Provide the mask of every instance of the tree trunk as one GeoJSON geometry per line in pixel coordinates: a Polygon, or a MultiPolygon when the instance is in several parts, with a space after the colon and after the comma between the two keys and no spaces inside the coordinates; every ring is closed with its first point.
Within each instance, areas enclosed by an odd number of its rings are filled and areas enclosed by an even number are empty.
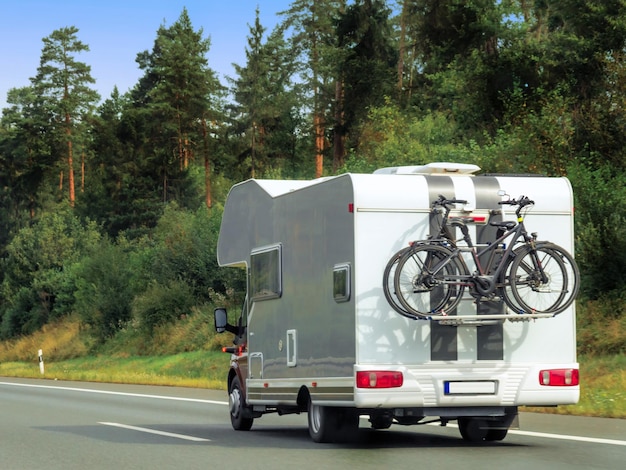
{"type": "Polygon", "coordinates": [[[344,94],[343,93],[343,81],[339,78],[335,85],[335,121],[333,131],[333,171],[335,172],[343,165],[345,156],[345,143],[343,103],[344,94]]]}
{"type": "Polygon", "coordinates": [[[253,121],[252,125],[251,140],[251,177],[255,179],[255,169],[256,147],[256,125],[253,121]]]}
{"type": "Polygon", "coordinates": [[[70,117],[69,113],[66,113],[65,117],[68,154],[67,163],[68,161],[68,174],[69,196],[69,202],[71,207],[74,207],[75,203],[75,184],[74,180],[73,159],[73,149],[72,145],[70,121],[70,117]]]}
{"type": "Polygon", "coordinates": [[[211,181],[210,174],[209,147],[208,144],[208,136],[206,119],[203,117],[202,121],[203,149],[204,157],[205,183],[205,203],[208,209],[212,207],[211,181]]]}
{"type": "Polygon", "coordinates": [[[315,166],[316,170],[315,174],[317,179],[323,175],[323,164],[324,138],[323,119],[320,114],[316,113],[314,117],[315,141],[315,166]]]}
{"type": "Polygon", "coordinates": [[[407,2],[408,1],[404,0],[402,4],[402,10],[400,20],[400,32],[399,53],[397,73],[398,75],[397,86],[400,99],[402,99],[403,87],[403,79],[404,65],[406,50],[405,41],[406,29],[405,18],[407,6],[407,2]]]}

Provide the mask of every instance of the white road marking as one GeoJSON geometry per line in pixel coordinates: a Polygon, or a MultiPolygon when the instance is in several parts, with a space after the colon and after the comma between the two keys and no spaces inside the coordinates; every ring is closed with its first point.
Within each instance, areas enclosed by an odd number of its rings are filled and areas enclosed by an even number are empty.
{"type": "Polygon", "coordinates": [[[536,437],[545,438],[577,441],[593,443],[616,445],[622,446],[626,446],[626,441],[617,440],[600,438],[596,438],[580,436],[564,435],[535,432],[526,431],[518,430],[510,430],[508,434],[513,434],[536,437]]]}
{"type": "Polygon", "coordinates": [[[164,400],[179,401],[203,403],[221,405],[228,405],[229,402],[200,399],[155,395],[142,394],[122,392],[70,387],[41,385],[33,384],[27,384],[7,382],[0,382],[0,385],[4,385],[24,387],[48,389],[72,391],[111,395],[126,396],[144,398],[160,399],[164,400]]]}
{"type": "MultiPolygon", "coordinates": [[[[228,405],[226,401],[221,401],[198,399],[177,397],[120,392],[80,388],[31,384],[26,384],[7,382],[0,382],[0,385],[16,386],[25,387],[62,390],[123,396],[179,401],[193,402],[220,405],[228,405]]],[[[514,434],[534,437],[575,441],[613,445],[626,446],[626,441],[620,440],[597,438],[581,436],[566,435],[516,430],[510,430],[508,434],[514,434]]],[[[439,425],[434,422],[433,425],[439,425]]],[[[451,424],[447,426],[455,426],[451,424]]]]}
{"type": "MultiPolygon", "coordinates": [[[[508,435],[513,434],[534,437],[554,439],[575,441],[604,444],[626,446],[626,441],[610,439],[581,436],[565,435],[528,431],[516,430],[508,430],[508,435]]],[[[459,427],[455,424],[447,423],[447,427],[459,427]]],[[[440,426],[440,423],[429,423],[433,426],[440,426]]]]}
{"type": "Polygon", "coordinates": [[[134,426],[126,425],[118,423],[104,422],[99,422],[98,424],[126,429],[141,432],[153,434],[180,439],[191,441],[200,442],[207,442],[211,439],[202,438],[191,436],[167,432],[146,428],[134,426]]]}

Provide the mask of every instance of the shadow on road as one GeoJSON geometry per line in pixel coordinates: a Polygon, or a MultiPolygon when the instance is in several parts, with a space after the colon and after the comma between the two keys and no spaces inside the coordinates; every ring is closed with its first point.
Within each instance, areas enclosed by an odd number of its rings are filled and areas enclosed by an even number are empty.
{"type": "Polygon", "coordinates": [[[131,424],[133,426],[150,430],[197,438],[206,439],[206,441],[197,442],[175,437],[159,435],[130,429],[125,429],[98,424],[77,426],[48,426],[35,428],[43,431],[59,433],[67,433],[87,438],[116,443],[188,446],[214,446],[238,448],[265,448],[269,447],[281,449],[344,448],[359,449],[430,448],[497,447],[520,447],[520,444],[509,444],[506,440],[499,442],[471,443],[462,440],[456,429],[433,428],[424,433],[397,427],[386,430],[374,430],[362,427],[355,438],[349,441],[329,444],[317,444],[312,441],[306,427],[294,426],[257,426],[250,431],[234,431],[230,425],[225,425],[153,424],[131,424]]]}

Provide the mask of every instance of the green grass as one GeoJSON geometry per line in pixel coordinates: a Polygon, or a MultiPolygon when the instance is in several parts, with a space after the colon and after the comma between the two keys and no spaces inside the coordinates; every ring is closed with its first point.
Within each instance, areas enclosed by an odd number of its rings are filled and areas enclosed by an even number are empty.
{"type": "MultiPolygon", "coordinates": [[[[137,329],[128,328],[103,345],[95,345],[89,333],[77,320],[70,319],[54,324],[47,325],[34,335],[0,343],[0,376],[40,378],[37,350],[44,349],[45,379],[119,383],[196,387],[225,390],[229,359],[229,355],[221,352],[221,346],[230,344],[233,335],[215,335],[210,312],[203,311],[175,323],[157,328],[149,339],[137,329]]],[[[528,410],[552,413],[619,418],[626,418],[626,353],[611,353],[580,354],[581,397],[578,404],[548,408],[523,408],[528,410]]],[[[623,332],[619,327],[620,333],[612,333],[611,345],[621,344],[623,332]]]]}
{"type": "Polygon", "coordinates": [[[218,389],[226,389],[226,377],[229,361],[229,355],[221,352],[199,351],[166,356],[132,357],[84,357],[59,361],[46,362],[44,357],[44,375],[41,374],[38,362],[10,362],[0,363],[0,375],[16,377],[39,378],[93,382],[120,383],[152,385],[164,385],[218,389]]]}
{"type": "Polygon", "coordinates": [[[579,403],[575,405],[561,406],[557,408],[542,408],[537,410],[552,413],[617,418],[626,418],[626,355],[602,356],[583,356],[579,358],[580,367],[581,393],[579,403]]]}
{"type": "MultiPolygon", "coordinates": [[[[108,356],[86,357],[48,362],[44,360],[45,374],[41,376],[38,361],[24,362],[17,361],[0,363],[0,375],[5,376],[100,382],[161,385],[207,388],[226,390],[225,380],[230,356],[221,352],[197,351],[164,356],[132,357],[114,357],[108,356]]],[[[618,418],[626,418],[626,355],[607,357],[580,357],[581,383],[581,396],[578,404],[565,406],[540,408],[524,408],[529,411],[564,414],[618,418]]]]}

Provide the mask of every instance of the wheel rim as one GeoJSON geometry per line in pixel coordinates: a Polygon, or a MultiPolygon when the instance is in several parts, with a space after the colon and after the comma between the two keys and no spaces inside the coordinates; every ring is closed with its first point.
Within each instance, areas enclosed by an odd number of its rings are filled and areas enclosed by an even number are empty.
{"type": "Polygon", "coordinates": [[[570,288],[569,283],[572,279],[568,278],[566,266],[563,260],[555,254],[553,250],[546,247],[538,247],[535,252],[528,251],[521,257],[515,260],[511,270],[511,289],[517,303],[524,311],[543,313],[559,313],[569,304],[564,301],[570,288]],[[543,268],[541,272],[537,267],[537,263],[543,268]]]}
{"type": "Polygon", "coordinates": [[[234,388],[231,392],[229,396],[229,402],[230,412],[233,417],[237,418],[241,411],[241,394],[238,388],[234,388]]]}
{"type": "Polygon", "coordinates": [[[318,434],[321,428],[320,406],[311,403],[310,407],[309,412],[310,427],[313,433],[318,434]]]}
{"type": "Polygon", "coordinates": [[[466,269],[456,258],[439,268],[436,273],[432,273],[432,268],[453,254],[451,251],[438,245],[418,245],[405,252],[398,262],[394,275],[394,282],[395,292],[401,306],[416,317],[423,317],[441,313],[445,310],[453,310],[459,302],[462,296],[464,288],[461,284],[453,285],[455,279],[458,280],[459,276],[466,274],[466,269]]]}

